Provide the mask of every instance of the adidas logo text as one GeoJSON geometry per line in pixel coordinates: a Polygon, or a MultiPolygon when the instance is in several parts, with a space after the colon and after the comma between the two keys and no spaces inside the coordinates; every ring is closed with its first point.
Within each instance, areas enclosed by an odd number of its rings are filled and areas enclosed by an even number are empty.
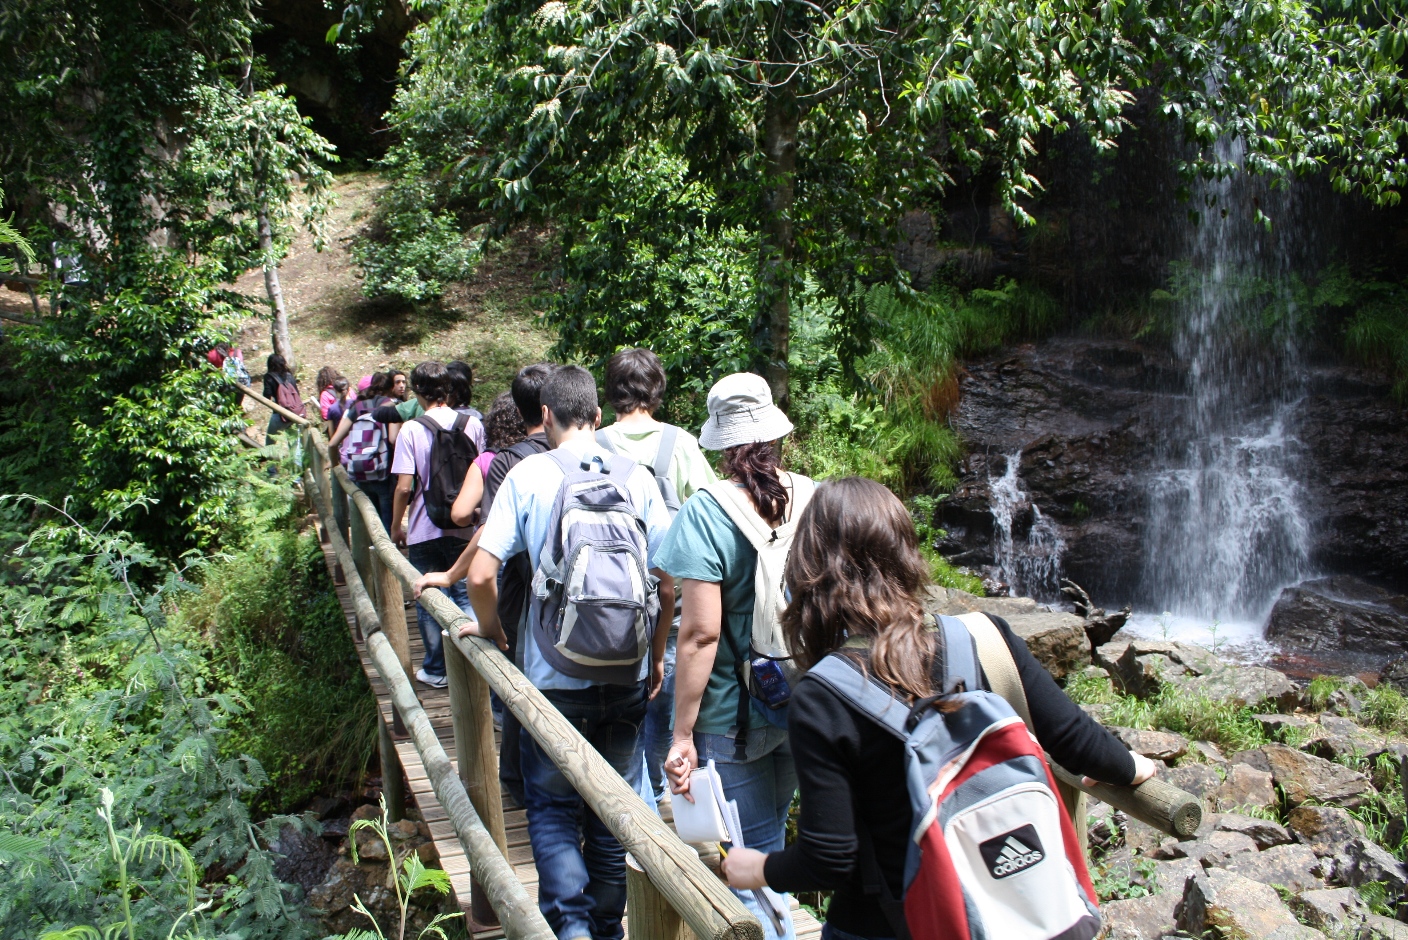
{"type": "Polygon", "coordinates": [[[997,862],[992,869],[993,876],[999,878],[1023,869],[1041,861],[1045,857],[1040,851],[1032,849],[1018,841],[1015,837],[1008,836],[997,862]]]}
{"type": "Polygon", "coordinates": [[[991,876],[995,879],[1000,879],[1016,874],[1042,862],[1045,857],[1045,852],[1034,826],[1025,825],[985,841],[979,847],[981,854],[991,876]]]}

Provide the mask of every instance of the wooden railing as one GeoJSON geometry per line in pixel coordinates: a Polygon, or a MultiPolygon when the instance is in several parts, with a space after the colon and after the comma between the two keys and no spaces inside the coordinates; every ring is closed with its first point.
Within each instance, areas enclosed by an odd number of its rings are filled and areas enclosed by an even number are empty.
{"type": "MultiPolygon", "coordinates": [[[[373,503],[330,457],[323,434],[309,422],[244,386],[243,392],[301,427],[306,455],[304,485],[326,531],[350,592],[359,631],[377,670],[392,691],[397,722],[412,738],[435,792],[468,856],[474,877],[472,905],[478,923],[500,922],[509,939],[551,940],[553,934],[509,864],[489,695],[495,691],[628,852],[628,913],[633,937],[643,940],[721,940],[760,940],[763,932],[757,920],[702,861],[506,657],[482,637],[459,637],[459,628],[471,621],[440,589],[425,589],[419,600],[443,629],[458,776],[438,739],[408,679],[412,669],[403,590],[421,576],[390,540],[373,503]]],[[[1090,784],[1058,771],[1071,790],[1089,793],[1166,833],[1187,838],[1201,822],[1201,805],[1195,797],[1156,779],[1137,788],[1090,784]]],[[[384,790],[394,815],[404,812],[404,789],[390,731],[379,721],[384,790]]]]}

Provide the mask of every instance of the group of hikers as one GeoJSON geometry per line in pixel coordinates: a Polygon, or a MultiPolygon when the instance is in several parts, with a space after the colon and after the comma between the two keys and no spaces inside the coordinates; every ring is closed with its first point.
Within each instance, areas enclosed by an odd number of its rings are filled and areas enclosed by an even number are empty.
{"type": "MultiPolygon", "coordinates": [[[[823,934],[836,940],[938,936],[956,916],[973,936],[1090,938],[1099,930],[1095,895],[1041,752],[1070,770],[1113,784],[1139,784],[1154,770],[1070,701],[1004,621],[997,617],[933,618],[924,608],[930,577],[909,511],[887,487],[859,477],[816,482],[781,465],[780,442],[794,427],[757,374],[733,373],[712,386],[699,436],[655,419],[666,392],[666,373],[653,351],[619,351],[606,365],[605,394],[616,420],[602,428],[596,380],[581,366],[538,363],[524,367],[484,415],[472,407],[473,373],[465,363],[421,362],[409,374],[382,371],[351,386],[331,368],[319,373],[319,405],[337,454],[421,572],[414,591],[441,588],[472,620],[461,632],[492,640],[619,774],[652,803],[710,798],[704,779],[736,805],[736,827],[724,842],[723,875],[772,940],[794,937],[785,892],[832,890],[823,934]],[[789,808],[800,793],[795,839],[787,845],[789,808]],[[717,474],[704,450],[720,454],[717,474]]],[[[499,776],[507,793],[524,808],[538,875],[540,908],[559,940],[620,939],[626,902],[625,852],[540,745],[503,710],[499,776]]],[[[425,656],[415,678],[431,687],[446,685],[441,626],[418,604],[425,656]]]]}

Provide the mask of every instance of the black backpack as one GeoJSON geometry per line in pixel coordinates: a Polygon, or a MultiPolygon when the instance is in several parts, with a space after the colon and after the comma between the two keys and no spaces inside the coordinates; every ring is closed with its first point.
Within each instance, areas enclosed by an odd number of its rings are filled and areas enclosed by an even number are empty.
{"type": "Polygon", "coordinates": [[[460,491],[471,464],[479,454],[475,444],[464,432],[469,420],[467,414],[458,414],[449,428],[440,426],[434,419],[424,414],[414,419],[431,433],[431,444],[428,461],[428,480],[420,481],[425,488],[423,503],[426,513],[433,525],[442,530],[457,528],[451,518],[452,507],[460,491]]]}

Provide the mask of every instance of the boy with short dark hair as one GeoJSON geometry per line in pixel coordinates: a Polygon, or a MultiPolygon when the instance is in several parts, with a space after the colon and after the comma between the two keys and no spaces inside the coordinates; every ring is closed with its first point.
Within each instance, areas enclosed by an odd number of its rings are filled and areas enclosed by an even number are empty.
{"type": "MultiPolygon", "coordinates": [[[[497,610],[497,581],[501,560],[527,551],[532,568],[537,569],[544,552],[551,556],[549,524],[565,474],[564,463],[607,467],[613,458],[595,441],[594,430],[600,418],[594,379],[586,370],[571,365],[555,371],[541,390],[541,419],[548,444],[571,455],[565,462],[551,452],[526,457],[506,475],[479,535],[478,550],[470,561],[469,590],[479,622],[462,629],[462,633],[482,635],[506,645],[497,610]]],[[[522,735],[521,758],[529,834],[539,874],[539,907],[560,940],[620,940],[626,899],[624,850],[603,823],[590,812],[548,754],[529,735],[522,735]]],[[[530,628],[518,637],[523,672],[627,781],[637,787],[643,764],[643,738],[624,729],[640,728],[649,698],[658,692],[662,674],[664,631],[658,629],[632,683],[616,684],[568,675],[555,668],[530,628]]],[[[650,559],[669,528],[669,518],[651,473],[637,465],[621,486],[646,530],[645,555],[650,559]]],[[[673,603],[673,582],[649,561],[648,565],[660,581],[659,598],[667,610],[673,603]]]]}
{"type": "MultiPolygon", "coordinates": [[[[471,528],[441,529],[430,520],[424,505],[429,484],[432,432],[416,419],[402,425],[391,469],[397,481],[393,497],[391,536],[396,543],[407,545],[409,560],[420,571],[440,571],[452,565],[465,548],[472,533],[471,528]],[[403,520],[409,506],[409,523],[403,527],[403,520]]],[[[425,417],[444,429],[454,426],[457,419],[465,418],[464,433],[481,452],[485,443],[483,424],[474,416],[462,416],[447,405],[451,385],[449,375],[443,363],[428,361],[417,365],[411,374],[411,386],[425,417]]],[[[425,648],[424,662],[415,677],[423,683],[439,689],[447,684],[440,626],[423,606],[417,604],[417,618],[425,648]]],[[[463,583],[455,583],[446,591],[459,607],[467,613],[471,610],[463,583]]]]}

